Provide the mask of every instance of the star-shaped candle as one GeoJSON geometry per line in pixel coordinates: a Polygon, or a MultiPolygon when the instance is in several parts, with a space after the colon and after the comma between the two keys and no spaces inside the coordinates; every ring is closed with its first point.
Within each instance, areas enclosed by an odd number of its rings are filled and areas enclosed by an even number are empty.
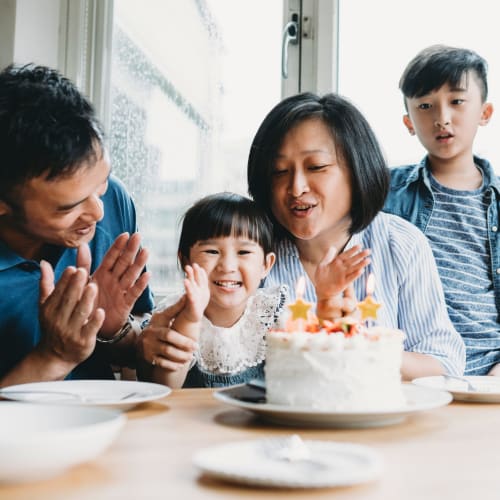
{"type": "Polygon", "coordinates": [[[366,291],[367,295],[365,299],[361,302],[357,306],[361,313],[361,319],[366,320],[370,318],[377,319],[377,311],[381,306],[381,304],[375,301],[372,296],[374,291],[375,281],[374,275],[370,274],[367,280],[366,291]]]}
{"type": "Polygon", "coordinates": [[[312,304],[303,300],[302,298],[305,291],[305,276],[301,276],[297,281],[296,290],[296,301],[288,306],[291,312],[291,314],[287,326],[288,331],[294,330],[295,331],[304,331],[306,322],[309,318],[309,311],[312,306],[312,304]]]}

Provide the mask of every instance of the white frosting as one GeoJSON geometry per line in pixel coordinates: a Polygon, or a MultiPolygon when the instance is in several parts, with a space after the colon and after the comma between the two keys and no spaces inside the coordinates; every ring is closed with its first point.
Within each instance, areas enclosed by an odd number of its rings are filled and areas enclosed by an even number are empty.
{"type": "Polygon", "coordinates": [[[314,409],[335,411],[388,410],[403,406],[405,401],[402,393],[400,372],[403,347],[403,335],[401,331],[378,327],[346,338],[343,333],[269,332],[267,336],[267,349],[265,370],[267,403],[305,407],[314,409]]]}

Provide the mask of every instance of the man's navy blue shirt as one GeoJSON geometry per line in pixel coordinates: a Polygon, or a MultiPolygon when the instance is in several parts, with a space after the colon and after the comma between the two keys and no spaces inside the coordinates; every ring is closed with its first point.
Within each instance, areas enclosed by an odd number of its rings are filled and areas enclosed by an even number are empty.
{"type": "MultiPolygon", "coordinates": [[[[39,262],[24,259],[12,251],[0,239],[0,377],[6,374],[36,346],[40,339],[40,328],[38,315],[40,268],[39,262]]],[[[102,198],[104,213],[103,219],[97,223],[95,235],[89,244],[92,257],[91,273],[98,267],[107,251],[119,234],[127,231],[131,234],[137,230],[135,207],[123,184],[115,178],[110,177],[107,191],[102,198]]],[[[97,348],[92,355],[72,371],[67,378],[89,379],[112,378],[113,374],[109,362],[97,348]]],[[[53,257],[48,259],[54,268],[56,282],[66,267],[76,265],[76,249],[72,248],[54,247],[53,257]]],[[[139,314],[151,311],[153,307],[152,295],[148,287],[134,306],[133,312],[139,314]]]]}

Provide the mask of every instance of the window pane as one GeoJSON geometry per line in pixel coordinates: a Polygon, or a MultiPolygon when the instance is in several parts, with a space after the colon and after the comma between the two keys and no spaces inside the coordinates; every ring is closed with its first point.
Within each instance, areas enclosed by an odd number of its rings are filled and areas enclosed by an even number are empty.
{"type": "MultiPolygon", "coordinates": [[[[491,2],[478,2],[476,6],[459,4],[454,0],[421,0],[414,4],[397,0],[380,0],[372,3],[362,0],[341,0],[340,9],[339,78],[339,91],[351,99],[359,106],[374,128],[385,150],[391,166],[418,162],[426,153],[416,138],[409,135],[401,119],[405,112],[402,95],[398,88],[399,79],[407,63],[422,49],[430,45],[440,43],[475,50],[489,62],[489,102],[499,103],[500,93],[500,64],[498,60],[498,22],[496,17],[487,13],[491,6],[491,2]]],[[[479,128],[474,145],[475,153],[488,159],[500,173],[500,150],[497,146],[497,139],[500,135],[500,117],[494,114],[489,124],[479,128]]]]}
{"type": "Polygon", "coordinates": [[[246,164],[250,143],[262,118],[280,98],[280,60],[283,1],[254,0],[248,3],[231,0],[150,0],[143,2],[132,0],[115,1],[113,35],[111,90],[110,149],[114,172],[124,181],[136,201],[140,229],[151,255],[148,267],[153,273],[153,289],[160,294],[168,288],[179,286],[176,255],[180,217],[190,203],[204,194],[222,190],[246,193],[246,164]]]}

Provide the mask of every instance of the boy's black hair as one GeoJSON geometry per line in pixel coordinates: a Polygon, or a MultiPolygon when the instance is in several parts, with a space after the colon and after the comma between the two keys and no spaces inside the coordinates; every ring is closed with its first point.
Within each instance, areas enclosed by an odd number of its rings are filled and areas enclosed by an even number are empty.
{"type": "Polygon", "coordinates": [[[239,237],[246,237],[260,245],[266,255],[273,251],[273,230],[271,221],[253,200],[235,193],[221,192],[204,197],[193,204],[183,216],[181,232],[178,249],[178,255],[182,267],[188,259],[190,250],[196,242],[214,238],[234,236],[239,237]]]}
{"type": "Polygon", "coordinates": [[[21,66],[10,65],[0,72],[0,198],[8,199],[12,194],[13,189],[24,184],[27,180],[44,175],[47,180],[70,175],[88,161],[95,161],[102,153],[103,134],[92,106],[72,82],[53,69],[43,66],[27,65],[21,66]]]}
{"type": "MultiPolygon", "coordinates": [[[[367,121],[358,109],[346,99],[333,93],[320,96],[310,93],[303,93],[286,98],[275,106],[264,119],[257,132],[251,146],[248,162],[247,176],[249,193],[260,207],[272,218],[277,231],[275,235],[287,237],[288,233],[273,217],[271,206],[272,193],[271,189],[273,172],[278,151],[287,133],[297,125],[309,119],[321,119],[330,131],[338,151],[350,170],[352,189],[351,226],[350,230],[351,234],[358,232],[367,227],[383,206],[389,187],[389,171],[381,149],[373,131],[367,121]]],[[[331,196],[335,197],[336,193],[332,191],[331,196]]]]}
{"type": "Polygon", "coordinates": [[[432,45],[419,52],[408,64],[401,77],[399,87],[406,99],[420,97],[440,88],[447,83],[452,87],[459,87],[464,76],[468,78],[470,72],[475,73],[480,87],[482,102],[486,102],[488,94],[487,72],[488,68],[487,63],[482,57],[472,50],[442,45],[432,45]]]}

